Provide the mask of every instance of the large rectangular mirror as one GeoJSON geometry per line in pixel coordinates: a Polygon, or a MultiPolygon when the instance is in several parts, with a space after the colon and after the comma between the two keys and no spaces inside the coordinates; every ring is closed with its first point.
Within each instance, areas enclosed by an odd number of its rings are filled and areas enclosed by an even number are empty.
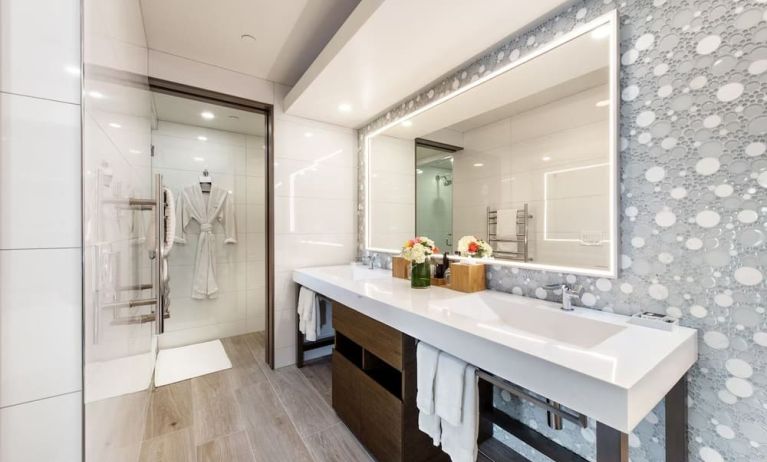
{"type": "Polygon", "coordinates": [[[606,277],[617,277],[618,209],[618,170],[617,121],[618,108],[617,17],[614,12],[554,40],[540,49],[368,135],[365,140],[367,194],[366,201],[366,246],[367,250],[397,253],[404,241],[416,235],[429,236],[445,252],[453,253],[461,236],[472,235],[487,241],[493,248],[493,263],[606,277]]]}

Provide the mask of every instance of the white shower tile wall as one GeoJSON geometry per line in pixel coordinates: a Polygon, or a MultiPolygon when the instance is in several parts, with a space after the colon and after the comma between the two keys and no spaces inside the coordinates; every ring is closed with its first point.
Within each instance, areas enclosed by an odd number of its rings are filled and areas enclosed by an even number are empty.
{"type": "Polygon", "coordinates": [[[0,0],[0,460],[11,462],[54,460],[80,460],[81,456],[82,335],[80,187],[80,66],[80,0],[0,0]]]}
{"type": "MultiPolygon", "coordinates": [[[[767,166],[766,153],[767,115],[764,97],[767,92],[767,4],[760,0],[737,1],[713,0],[582,0],[573,3],[522,34],[516,34],[453,73],[409,97],[358,132],[360,147],[364,134],[470,82],[501,65],[519,59],[558,36],[617,7],[620,18],[621,105],[620,116],[621,194],[620,278],[611,280],[494,266],[487,273],[490,289],[555,300],[555,295],[542,289],[543,284],[565,280],[585,286],[584,304],[594,308],[629,314],[646,309],[678,315],[682,324],[700,330],[699,362],[689,374],[689,428],[690,460],[706,462],[767,460],[767,421],[764,404],[767,381],[767,332],[765,328],[765,204],[767,200],[767,166]]],[[[497,393],[496,404],[589,459],[594,460],[594,423],[581,431],[569,426],[563,431],[548,430],[543,413],[497,393]]],[[[664,432],[662,403],[628,437],[633,462],[663,461],[664,432]]],[[[528,455],[532,451],[498,430],[497,434],[528,455]]],[[[359,220],[359,236],[364,236],[364,220],[359,220]]],[[[359,178],[364,171],[364,158],[360,156],[359,178]]],[[[362,182],[358,197],[365,197],[362,182]]],[[[545,460],[531,454],[531,461],[545,460]]]]}
{"type": "Polygon", "coordinates": [[[166,332],[160,339],[161,347],[171,347],[195,343],[264,329],[266,280],[265,265],[265,138],[258,136],[241,134],[163,121],[159,121],[157,129],[152,131],[152,142],[154,146],[153,172],[162,174],[165,185],[171,189],[177,198],[182,189],[198,182],[203,170],[208,170],[214,185],[233,192],[238,243],[224,245],[224,229],[214,225],[216,252],[216,276],[219,292],[215,298],[200,300],[191,298],[192,278],[200,226],[193,220],[187,228],[187,244],[174,244],[169,260],[171,315],[166,324],[166,332]]]}

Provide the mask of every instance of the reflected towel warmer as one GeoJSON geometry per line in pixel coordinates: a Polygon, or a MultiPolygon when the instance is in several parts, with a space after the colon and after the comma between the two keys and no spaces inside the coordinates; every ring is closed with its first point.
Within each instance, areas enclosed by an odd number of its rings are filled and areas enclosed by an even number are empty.
{"type": "Polygon", "coordinates": [[[493,255],[498,258],[517,261],[528,262],[533,260],[529,253],[529,225],[533,215],[529,213],[529,205],[525,203],[523,209],[517,209],[516,215],[516,235],[512,238],[508,238],[502,237],[497,235],[498,217],[498,210],[494,210],[489,207],[487,209],[487,240],[494,248],[493,255]],[[516,251],[511,251],[499,250],[495,248],[499,244],[512,243],[516,245],[516,251]]]}

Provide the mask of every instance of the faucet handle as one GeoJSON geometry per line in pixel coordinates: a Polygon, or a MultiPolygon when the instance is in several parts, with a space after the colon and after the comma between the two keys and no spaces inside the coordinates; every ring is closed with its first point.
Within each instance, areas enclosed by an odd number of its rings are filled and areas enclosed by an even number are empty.
{"type": "Polygon", "coordinates": [[[555,283],[551,284],[548,284],[543,286],[544,289],[551,290],[563,290],[563,291],[568,289],[568,285],[564,283],[555,283]]]}

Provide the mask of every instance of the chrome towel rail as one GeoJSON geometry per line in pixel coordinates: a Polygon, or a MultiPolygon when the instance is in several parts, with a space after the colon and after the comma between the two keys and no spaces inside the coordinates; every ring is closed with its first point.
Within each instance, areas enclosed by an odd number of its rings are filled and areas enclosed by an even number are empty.
{"type": "Polygon", "coordinates": [[[543,408],[548,412],[585,428],[587,427],[587,417],[582,414],[562,408],[558,403],[553,403],[546,399],[533,395],[525,389],[499,377],[479,369],[476,372],[477,377],[490,383],[495,386],[531,403],[543,408]]]}

